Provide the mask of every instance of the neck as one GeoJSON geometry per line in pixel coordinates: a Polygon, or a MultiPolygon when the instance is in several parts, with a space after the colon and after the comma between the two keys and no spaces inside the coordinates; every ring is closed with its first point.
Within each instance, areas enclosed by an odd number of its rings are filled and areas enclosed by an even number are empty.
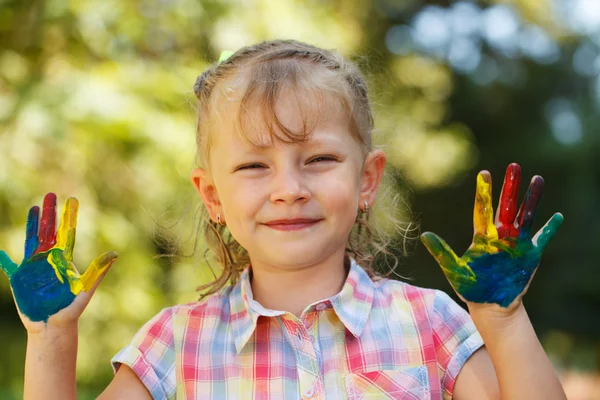
{"type": "Polygon", "coordinates": [[[349,258],[346,263],[342,252],[320,262],[294,269],[287,269],[261,263],[252,263],[250,278],[253,296],[255,300],[267,309],[290,312],[299,318],[306,307],[313,303],[333,296],[339,293],[343,287],[349,270],[349,258]]]}

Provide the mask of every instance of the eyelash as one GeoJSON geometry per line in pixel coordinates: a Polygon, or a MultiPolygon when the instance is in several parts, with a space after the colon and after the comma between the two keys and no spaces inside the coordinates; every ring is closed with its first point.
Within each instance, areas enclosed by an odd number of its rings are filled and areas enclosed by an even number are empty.
{"type": "MultiPolygon", "coordinates": [[[[328,156],[317,156],[319,157],[315,157],[311,162],[319,159],[323,159],[331,161],[336,161],[336,158],[328,156]]],[[[253,164],[249,164],[238,168],[238,170],[251,169],[258,169],[256,168],[250,168],[250,167],[258,165],[259,166],[262,164],[255,163],[253,164]]]]}

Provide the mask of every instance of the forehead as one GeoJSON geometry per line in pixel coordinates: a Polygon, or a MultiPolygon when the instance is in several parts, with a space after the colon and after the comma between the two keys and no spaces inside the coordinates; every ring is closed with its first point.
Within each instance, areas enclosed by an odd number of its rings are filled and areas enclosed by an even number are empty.
{"type": "Polygon", "coordinates": [[[262,95],[248,96],[248,91],[243,82],[230,81],[225,83],[218,91],[211,124],[212,146],[232,150],[237,149],[263,150],[288,144],[313,145],[321,143],[336,143],[341,144],[351,139],[350,119],[341,102],[336,96],[322,91],[286,88],[281,90],[272,99],[262,95]]]}

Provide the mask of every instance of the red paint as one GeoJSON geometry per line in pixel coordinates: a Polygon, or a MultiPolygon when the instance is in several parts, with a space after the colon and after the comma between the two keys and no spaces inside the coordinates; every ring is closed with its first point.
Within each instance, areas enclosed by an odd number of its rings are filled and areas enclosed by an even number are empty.
{"type": "Polygon", "coordinates": [[[39,234],[39,245],[34,254],[50,250],[56,243],[56,234],[55,230],[56,226],[56,208],[57,198],[54,193],[48,193],[44,198],[42,215],[40,223],[39,234]]]}
{"type": "Polygon", "coordinates": [[[498,236],[501,240],[507,237],[517,237],[519,231],[518,227],[515,227],[515,220],[517,213],[518,191],[521,175],[521,169],[519,165],[515,163],[511,163],[507,168],[506,172],[500,200],[498,218],[499,226],[497,227],[498,231],[498,236]]]}
{"type": "Polygon", "coordinates": [[[517,218],[520,232],[525,232],[530,234],[536,210],[540,201],[544,186],[544,181],[542,177],[536,174],[532,179],[524,199],[517,218]]]}

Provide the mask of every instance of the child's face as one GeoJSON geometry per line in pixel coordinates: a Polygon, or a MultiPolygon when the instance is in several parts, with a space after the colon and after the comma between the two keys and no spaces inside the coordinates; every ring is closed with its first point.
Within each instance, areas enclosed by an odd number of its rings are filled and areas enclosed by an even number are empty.
{"type": "MultiPolygon", "coordinates": [[[[218,211],[234,237],[249,253],[253,265],[265,264],[290,268],[317,263],[340,251],[343,256],[346,241],[355,221],[359,207],[364,208],[365,199],[372,205],[385,163],[385,154],[380,150],[372,151],[364,162],[359,148],[350,134],[347,118],[341,110],[331,105],[316,126],[308,142],[288,145],[278,142],[272,145],[268,131],[249,131],[252,141],[271,144],[267,149],[255,150],[235,132],[234,118],[221,118],[219,126],[212,131],[211,164],[212,177],[203,168],[193,171],[192,179],[214,219],[218,211]],[[266,226],[271,220],[294,218],[310,218],[321,220],[305,229],[284,231],[266,226]]],[[[282,97],[274,109],[283,125],[293,130],[301,126],[302,120],[290,97],[282,97]]],[[[222,116],[238,114],[233,103],[221,108],[222,116]]]]}

